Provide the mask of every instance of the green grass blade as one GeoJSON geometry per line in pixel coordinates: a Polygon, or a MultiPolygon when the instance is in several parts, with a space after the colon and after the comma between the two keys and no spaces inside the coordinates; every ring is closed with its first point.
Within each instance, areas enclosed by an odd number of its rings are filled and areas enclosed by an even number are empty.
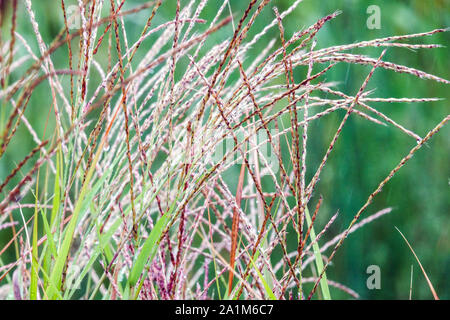
{"type": "Polygon", "coordinates": [[[156,253],[158,248],[157,244],[160,239],[162,234],[170,220],[174,209],[177,202],[178,196],[173,203],[169,211],[159,218],[149,235],[144,244],[131,270],[128,282],[128,287],[134,287],[137,283],[141,275],[148,260],[149,260],[150,264],[156,253]]]}
{"type": "MultiPolygon", "coordinates": [[[[247,250],[247,253],[250,259],[251,263],[257,274],[264,287],[265,290],[270,300],[277,300],[277,299],[272,290],[258,268],[254,262],[254,260],[247,250]]],[[[259,249],[257,252],[259,253],[259,249]]]]}
{"type": "MultiPolygon", "coordinates": [[[[50,219],[50,225],[48,222],[44,211],[42,211],[42,218],[44,227],[47,237],[47,246],[51,249],[46,251],[44,255],[43,267],[45,274],[50,274],[51,264],[51,253],[56,260],[57,256],[57,250],[52,231],[51,231],[55,224],[56,218],[59,211],[60,201],[60,184],[62,161],[61,150],[59,147],[56,156],[56,169],[54,187],[54,194],[52,203],[52,207],[50,219]]],[[[48,284],[48,276],[44,280],[44,288],[47,288],[48,284]]]]}
{"type": "MultiPolygon", "coordinates": [[[[317,271],[319,275],[323,272],[324,266],[319,246],[317,242],[315,242],[316,236],[314,229],[314,227],[311,227],[310,236],[312,242],[314,242],[313,249],[317,271]]],[[[326,272],[324,272],[320,282],[321,291],[325,300],[331,300],[331,297],[328,284],[326,272]]],[[[305,217],[309,228],[312,222],[311,217],[309,211],[307,207],[305,207],[305,217]]]]}
{"type": "MultiPolygon", "coordinates": [[[[47,296],[51,299],[57,298],[55,290],[61,290],[61,280],[62,274],[69,252],[75,230],[81,210],[85,205],[84,200],[86,196],[93,192],[89,188],[89,184],[102,151],[105,140],[102,140],[99,146],[88,172],[84,183],[82,187],[72,215],[72,217],[67,227],[62,245],[49,279],[51,285],[48,289],[47,296]]],[[[101,178],[106,178],[106,174],[101,178]]]]}
{"type": "Polygon", "coordinates": [[[400,230],[396,227],[395,226],[396,229],[400,234],[406,243],[413,254],[420,267],[423,274],[426,280],[434,299],[437,300],[439,300],[439,298],[428,276],[420,261],[412,247],[406,238],[400,230]]]}
{"type": "Polygon", "coordinates": [[[32,242],[32,259],[31,264],[30,287],[30,300],[37,300],[38,283],[38,279],[39,275],[38,276],[39,269],[38,260],[38,209],[37,198],[36,200],[35,210],[34,217],[33,231],[32,242]]]}

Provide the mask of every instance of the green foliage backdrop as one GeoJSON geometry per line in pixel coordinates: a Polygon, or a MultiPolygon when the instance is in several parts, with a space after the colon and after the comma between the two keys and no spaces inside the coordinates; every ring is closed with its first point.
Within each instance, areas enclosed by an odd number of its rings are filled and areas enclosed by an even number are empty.
{"type": "MultiPolygon", "coordinates": [[[[414,265],[413,298],[428,299],[432,296],[414,258],[394,226],[398,227],[410,241],[441,298],[450,298],[450,220],[449,183],[450,175],[449,156],[450,128],[447,126],[427,144],[388,184],[366,213],[372,213],[387,207],[393,207],[393,212],[349,236],[328,272],[328,277],[339,281],[358,291],[365,299],[408,299],[411,265],[414,265]],[[381,290],[367,290],[366,285],[366,267],[377,264],[381,269],[381,290]]],[[[342,231],[378,184],[414,145],[415,140],[390,127],[381,127],[356,118],[350,118],[324,172],[314,196],[324,195],[324,204],[321,210],[329,216],[339,209],[341,218],[333,227],[333,234],[342,231]]],[[[375,1],[349,0],[321,1],[305,0],[283,21],[288,35],[339,9],[344,12],[319,32],[317,47],[349,43],[387,36],[422,32],[450,26],[450,0],[408,1],[379,0],[375,1]],[[381,8],[381,29],[368,30],[366,9],[373,3],[381,8]]],[[[369,84],[369,89],[375,88],[379,97],[440,97],[446,100],[427,103],[376,104],[377,108],[408,128],[423,135],[448,113],[450,93],[447,85],[379,69],[369,84]]],[[[388,48],[386,59],[416,68],[446,79],[450,79],[450,61],[449,56],[450,32],[419,40],[429,43],[439,43],[448,47],[415,51],[399,48],[388,48]]],[[[343,115],[334,113],[329,117],[310,126],[309,154],[310,168],[317,167],[343,115]]],[[[61,10],[54,0],[38,0],[33,3],[44,39],[48,44],[63,26],[61,10]]],[[[337,86],[344,92],[354,94],[369,71],[369,67],[343,64],[328,73],[327,80],[341,81],[337,86]]],[[[0,163],[0,181],[33,146],[30,134],[21,127],[0,163]]],[[[26,114],[40,135],[44,132],[48,107],[51,103],[48,84],[43,84],[33,94],[26,114]]],[[[253,32],[261,30],[274,14],[270,7],[277,6],[281,12],[289,6],[290,0],[274,0],[255,22],[253,32]]],[[[21,11],[18,17],[18,32],[28,36],[28,41],[34,52],[38,52],[37,45],[25,12],[21,11]]],[[[165,16],[173,18],[176,1],[167,0],[154,22],[161,23],[165,16]]],[[[128,33],[131,39],[139,38],[140,26],[132,20],[145,19],[142,12],[128,20],[128,33]]],[[[270,39],[280,39],[276,26],[252,49],[259,53],[270,39]]],[[[53,56],[57,67],[65,67],[67,63],[67,48],[58,50],[53,56]]],[[[231,9],[235,17],[240,17],[248,1],[231,0],[231,9]]],[[[200,17],[207,20],[213,17],[221,2],[213,0],[200,17]]],[[[232,27],[228,27],[213,35],[218,41],[232,36],[232,27]]],[[[11,235],[8,231],[0,231],[0,247],[4,246],[11,235]]],[[[125,9],[141,4],[143,0],[126,1],[125,9]]],[[[345,294],[335,291],[333,297],[347,298],[345,294]]],[[[6,36],[9,31],[7,23],[1,32],[6,36]]],[[[237,178],[240,169],[236,166],[232,172],[237,178]]],[[[299,73],[297,81],[304,76],[299,73]]],[[[379,55],[380,49],[372,54],[379,55]]],[[[312,172],[308,172],[310,180],[312,172]]]]}

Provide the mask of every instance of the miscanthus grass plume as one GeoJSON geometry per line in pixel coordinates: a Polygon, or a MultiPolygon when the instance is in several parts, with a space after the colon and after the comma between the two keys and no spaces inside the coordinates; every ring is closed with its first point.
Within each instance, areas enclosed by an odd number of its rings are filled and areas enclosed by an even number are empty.
{"type": "Polygon", "coordinates": [[[0,230],[11,229],[13,237],[0,251],[0,293],[3,298],[22,299],[299,299],[332,298],[330,286],[358,299],[359,294],[336,279],[329,279],[326,274],[347,235],[390,212],[392,208],[370,213],[370,204],[397,171],[450,120],[449,114],[423,137],[377,109],[375,103],[404,103],[438,101],[436,97],[375,97],[370,78],[381,69],[447,85],[449,81],[426,72],[385,60],[386,50],[417,50],[439,48],[440,44],[409,44],[409,40],[432,36],[448,30],[442,28],[415,34],[394,36],[329,47],[320,47],[316,41],[323,26],[339,18],[340,11],[333,12],[288,36],[283,26],[290,13],[303,1],[297,0],[285,11],[280,11],[268,0],[250,0],[245,11],[231,13],[228,1],[224,1],[211,21],[200,18],[208,0],[176,1],[175,11],[170,19],[160,13],[163,0],[149,1],[140,6],[124,9],[125,0],[78,0],[75,6],[78,15],[70,11],[66,0],[54,1],[65,23],[51,42],[44,41],[31,0],[2,3],[1,25],[10,28],[9,36],[0,39],[1,118],[0,125],[0,161],[4,161],[19,128],[28,131],[35,146],[24,153],[23,160],[16,164],[0,184],[0,230]],[[359,117],[383,129],[388,125],[411,138],[411,149],[373,190],[367,190],[367,200],[341,234],[330,234],[328,243],[321,239],[339,217],[338,212],[325,212],[320,205],[328,200],[326,193],[313,202],[313,194],[344,127],[350,117],[359,117]],[[309,125],[336,112],[341,118],[317,167],[308,164],[309,125]],[[342,63],[368,65],[366,77],[356,92],[341,92],[326,76],[335,66],[342,63]],[[44,134],[40,136],[24,113],[30,107],[30,99],[38,86],[47,86],[52,105],[40,106],[49,112],[44,134]],[[37,50],[16,30],[18,10],[24,10],[35,37],[37,50]],[[270,29],[277,30],[280,39],[272,39],[258,55],[249,52],[270,29]],[[272,12],[272,18],[262,30],[249,34],[263,10],[272,12]],[[136,15],[145,16],[146,21],[137,21],[140,31],[138,35],[128,32],[126,21],[136,15]],[[66,65],[62,68],[54,63],[53,56],[60,50],[67,51],[66,65]],[[8,251],[15,251],[16,261],[5,262],[2,257],[8,251]],[[218,42],[214,35],[231,27],[227,38],[218,42]],[[380,48],[376,56],[363,54],[367,47],[380,48]],[[323,216],[329,221],[324,225],[318,224],[317,216],[323,216]],[[230,176],[231,169],[237,165],[239,174],[230,176]]]}

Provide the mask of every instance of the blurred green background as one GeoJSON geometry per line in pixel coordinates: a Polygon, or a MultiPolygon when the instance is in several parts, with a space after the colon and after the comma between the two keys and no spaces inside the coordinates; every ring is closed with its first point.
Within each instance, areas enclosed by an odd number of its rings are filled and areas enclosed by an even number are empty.
{"type": "MultiPolygon", "coordinates": [[[[349,236],[328,272],[328,278],[355,289],[364,299],[407,299],[409,294],[411,264],[414,266],[413,285],[413,298],[429,300],[432,296],[414,258],[394,226],[398,227],[406,236],[415,250],[441,299],[450,299],[450,254],[449,149],[450,129],[448,125],[428,143],[388,184],[365,213],[366,216],[387,207],[394,207],[393,212],[349,236]],[[369,265],[378,265],[381,270],[381,290],[368,290],[366,286],[366,270],[369,265]]],[[[356,117],[350,117],[322,175],[312,203],[316,203],[319,194],[323,195],[324,201],[318,223],[322,225],[339,209],[340,216],[328,234],[334,235],[344,230],[368,196],[415,144],[414,140],[391,126],[381,127],[356,117]]],[[[388,0],[366,1],[346,0],[324,1],[304,0],[284,21],[287,38],[294,32],[313,23],[318,19],[339,9],[343,13],[324,27],[318,34],[317,48],[354,42],[388,36],[429,31],[433,29],[450,26],[450,0],[408,1],[388,0]],[[368,5],[377,4],[381,10],[381,29],[369,30],[366,25],[368,5]]],[[[389,104],[376,103],[372,105],[406,127],[422,136],[447,114],[450,86],[384,70],[377,70],[368,87],[375,90],[374,97],[441,97],[447,100],[427,103],[389,104]]],[[[435,49],[414,51],[400,48],[390,48],[385,56],[386,60],[413,67],[444,78],[450,79],[449,36],[448,32],[421,39],[412,39],[412,43],[438,43],[447,47],[435,49]]],[[[310,125],[308,164],[309,179],[318,165],[344,113],[336,113],[310,125]]],[[[45,42],[49,43],[63,26],[61,8],[52,0],[39,0],[32,3],[45,42]]],[[[338,90],[354,95],[371,68],[365,66],[341,64],[328,73],[326,79],[330,81],[339,81],[338,90]]],[[[4,179],[17,162],[35,145],[26,129],[22,125],[0,163],[0,181],[4,179]]],[[[39,134],[43,132],[51,99],[47,85],[41,85],[34,93],[26,114],[39,134]]],[[[293,1],[273,0],[264,10],[249,34],[249,39],[275,17],[270,7],[276,6],[282,13],[293,1]]],[[[37,55],[38,49],[26,12],[20,3],[18,32],[25,37],[37,55]]],[[[147,18],[148,10],[126,20],[129,39],[137,39],[147,18]]],[[[157,25],[174,17],[176,0],[166,0],[155,20],[157,25]]],[[[270,39],[279,39],[278,27],[274,27],[251,50],[256,54],[262,50],[270,39]]],[[[200,17],[210,21],[222,2],[211,0],[200,17]]],[[[249,1],[230,0],[231,8],[237,20],[241,16],[249,1]]],[[[67,52],[65,48],[57,51],[53,56],[56,67],[67,68],[67,52]]],[[[213,36],[214,41],[221,41],[231,36],[232,30],[230,25],[213,36]]],[[[353,53],[369,54],[376,59],[382,51],[378,49],[357,49],[353,53]]],[[[9,231],[0,231],[0,247],[4,246],[10,236],[9,231]]],[[[332,288],[332,297],[345,299],[349,296],[332,288]]],[[[127,1],[124,8],[129,9],[145,1],[127,1]]],[[[5,26],[1,32],[5,38],[9,31],[5,26]]],[[[144,44],[140,52],[146,52],[144,44]]]]}

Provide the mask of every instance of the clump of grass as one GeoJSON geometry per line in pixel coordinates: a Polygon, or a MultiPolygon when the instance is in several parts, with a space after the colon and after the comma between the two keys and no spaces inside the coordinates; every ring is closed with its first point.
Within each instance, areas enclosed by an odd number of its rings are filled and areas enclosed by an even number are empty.
{"type": "Polygon", "coordinates": [[[371,106],[372,102],[429,102],[437,98],[376,98],[368,88],[373,74],[381,69],[448,84],[446,80],[419,70],[384,60],[384,53],[395,48],[424,49],[438,48],[438,44],[410,44],[403,41],[435,35],[447,29],[369,40],[346,45],[319,48],[315,41],[322,27],[339,17],[339,10],[288,37],[282,23],[302,1],[296,0],[284,13],[274,9],[273,21],[251,38],[249,31],[261,12],[269,9],[269,0],[250,0],[246,11],[228,17],[227,1],[223,2],[212,22],[199,18],[208,1],[190,1],[184,5],[177,0],[173,20],[155,24],[162,2],[158,0],[127,10],[123,8],[125,1],[79,0],[77,5],[81,14],[79,29],[70,29],[75,17],[68,14],[67,1],[61,0],[61,15],[65,23],[51,44],[44,43],[31,1],[23,3],[40,51],[35,53],[22,35],[15,32],[18,3],[13,0],[10,39],[0,39],[1,110],[0,157],[4,159],[20,126],[28,130],[36,145],[10,172],[0,186],[0,229],[12,228],[14,237],[0,250],[0,258],[8,250],[15,248],[16,260],[6,264],[0,261],[0,286],[5,294],[17,299],[95,299],[198,299],[315,298],[331,299],[330,286],[357,298],[358,294],[346,286],[327,277],[327,270],[346,237],[364,225],[390,212],[388,208],[360,220],[374,198],[407,161],[449,121],[448,115],[423,137],[371,106]],[[329,222],[321,226],[316,218],[328,214],[320,209],[326,195],[314,204],[312,197],[322,173],[349,117],[359,117],[381,126],[393,126],[402,134],[409,135],[416,144],[371,194],[345,230],[326,243],[320,242],[338,216],[327,216],[329,222]],[[344,114],[318,167],[308,166],[308,125],[342,109],[344,114]],[[352,94],[339,91],[324,77],[339,63],[368,65],[371,69],[358,91],[352,94]],[[35,87],[49,85],[51,123],[40,137],[24,115],[35,87]],[[281,47],[274,47],[274,40],[259,55],[249,54],[251,47],[265,35],[270,28],[279,28],[281,47]],[[137,13],[148,16],[138,39],[127,31],[125,20],[137,13]],[[67,46],[67,69],[56,69],[51,55],[67,46]],[[378,58],[347,52],[368,47],[384,47],[378,58]],[[225,40],[215,44],[211,35],[231,24],[234,32],[225,40]],[[307,70],[305,77],[299,82],[294,81],[294,74],[307,70]],[[229,176],[236,164],[240,164],[240,175],[229,176]],[[28,221],[23,213],[34,210],[28,221]],[[308,183],[306,172],[314,173],[308,183]],[[307,292],[305,283],[313,283],[307,292]],[[28,60],[25,70],[19,67],[28,60]]]}

